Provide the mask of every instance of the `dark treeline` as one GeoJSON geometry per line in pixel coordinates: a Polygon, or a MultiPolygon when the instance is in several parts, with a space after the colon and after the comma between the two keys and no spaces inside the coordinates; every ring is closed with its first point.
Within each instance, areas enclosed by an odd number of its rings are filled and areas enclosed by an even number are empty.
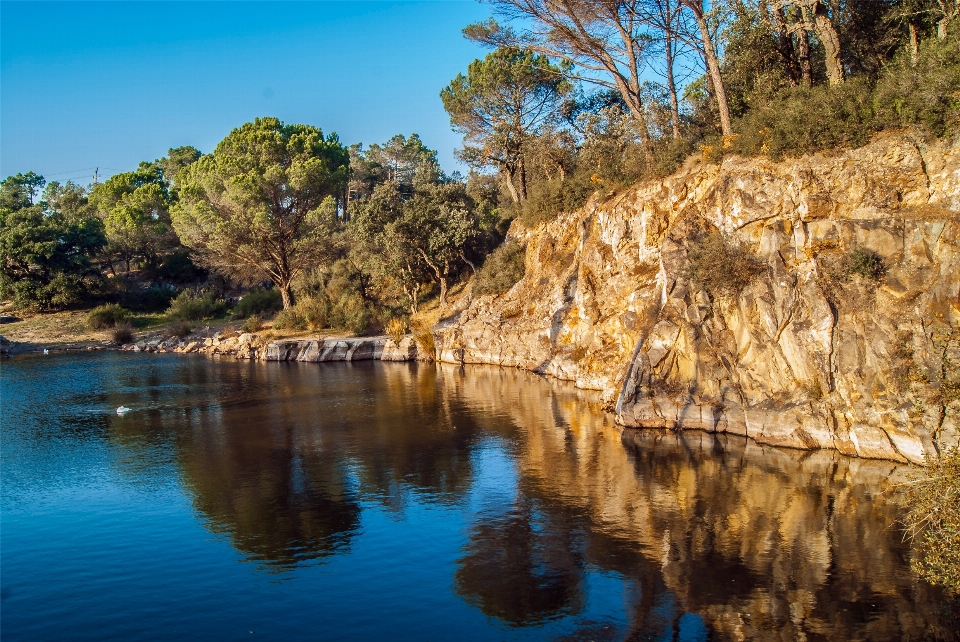
{"type": "Polygon", "coordinates": [[[45,181],[33,172],[7,177],[0,187],[0,296],[23,308],[52,309],[112,302],[131,309],[167,311],[169,317],[193,320],[227,313],[230,300],[246,293],[232,314],[253,319],[280,311],[274,325],[301,328],[341,327],[361,332],[401,326],[431,298],[445,308],[450,287],[475,273],[474,293],[501,293],[523,275],[523,248],[514,241],[500,245],[513,218],[529,227],[581,206],[591,194],[609,195],[624,185],[673,172],[693,154],[710,163],[728,154],[777,157],[859,146],[883,128],[911,128],[919,139],[956,134],[960,120],[959,0],[727,0],[707,4],[697,0],[493,0],[494,18],[465,28],[465,36],[492,48],[440,92],[453,127],[465,137],[459,157],[471,170],[468,177],[446,173],[417,135],[396,136],[382,144],[346,146],[317,128],[264,117],[234,130],[208,155],[190,147],[171,148],[167,156],[89,187],[45,181]]]}

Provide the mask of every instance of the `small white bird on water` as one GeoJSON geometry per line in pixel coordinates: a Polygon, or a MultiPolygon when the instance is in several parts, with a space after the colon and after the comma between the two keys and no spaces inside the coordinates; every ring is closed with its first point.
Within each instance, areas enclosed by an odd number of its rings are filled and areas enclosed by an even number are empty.
{"type": "Polygon", "coordinates": [[[122,416],[123,415],[132,410],[131,409],[122,405],[118,407],[116,411],[118,415],[122,416]]]}

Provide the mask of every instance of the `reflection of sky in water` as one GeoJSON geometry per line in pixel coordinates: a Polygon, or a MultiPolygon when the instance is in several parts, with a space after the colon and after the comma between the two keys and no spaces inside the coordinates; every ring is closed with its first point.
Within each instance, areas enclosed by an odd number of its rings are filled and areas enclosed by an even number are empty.
{"type": "Polygon", "coordinates": [[[878,484],[893,468],[879,462],[857,462],[738,446],[727,456],[709,438],[630,433],[624,437],[565,387],[510,370],[401,364],[268,364],[181,357],[97,353],[16,359],[0,365],[2,420],[2,602],[5,639],[139,639],[248,637],[250,629],[273,639],[409,639],[706,640],[732,637],[726,623],[754,639],[814,632],[826,639],[900,639],[906,632],[948,632],[938,596],[913,581],[878,484]],[[121,404],[134,409],[122,418],[114,410],[121,404]]]}

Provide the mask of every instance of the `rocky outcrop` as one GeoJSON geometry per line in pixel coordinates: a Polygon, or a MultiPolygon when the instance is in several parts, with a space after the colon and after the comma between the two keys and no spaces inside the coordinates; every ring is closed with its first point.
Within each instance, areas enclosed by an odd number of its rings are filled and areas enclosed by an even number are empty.
{"type": "Polygon", "coordinates": [[[184,337],[155,337],[142,340],[122,348],[129,351],[191,353],[228,356],[240,359],[271,361],[321,362],[374,360],[395,361],[412,361],[418,358],[417,344],[412,338],[406,337],[397,342],[390,338],[381,337],[298,339],[284,339],[272,340],[264,336],[252,333],[212,332],[201,331],[184,337]]]}
{"type": "Polygon", "coordinates": [[[514,366],[574,381],[578,387],[597,390],[623,426],[689,428],[748,436],[761,443],[799,448],[832,448],[854,456],[921,462],[936,453],[936,442],[957,443],[959,407],[950,383],[958,356],[960,308],[960,143],[928,145],[906,136],[886,136],[863,148],[832,157],[817,156],[777,163],[764,159],[725,159],[720,165],[694,164],[665,179],[644,183],[529,231],[516,226],[510,232],[527,245],[525,277],[506,294],[467,299],[437,329],[438,358],[443,361],[514,366]],[[738,294],[710,291],[691,276],[690,249],[713,231],[760,260],[763,270],[738,294]],[[846,273],[838,266],[858,251],[878,256],[883,264],[876,280],[846,273]]]}

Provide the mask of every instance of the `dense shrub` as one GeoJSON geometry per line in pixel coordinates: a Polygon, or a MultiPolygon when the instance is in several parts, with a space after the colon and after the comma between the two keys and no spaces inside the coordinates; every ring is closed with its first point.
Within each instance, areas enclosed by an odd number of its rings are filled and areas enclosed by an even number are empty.
{"type": "Polygon", "coordinates": [[[106,304],[94,308],[87,314],[87,325],[93,329],[100,329],[113,328],[130,318],[130,312],[119,305],[115,304],[106,304]]]}
{"type": "Polygon", "coordinates": [[[149,277],[172,283],[183,284],[194,282],[205,277],[206,272],[195,265],[186,251],[177,251],[164,256],[155,268],[147,269],[146,273],[149,277]]]}
{"type": "Polygon", "coordinates": [[[251,288],[241,299],[234,308],[233,313],[236,318],[246,318],[252,315],[269,315],[275,313],[283,308],[281,293],[275,288],[251,288]]]}
{"type": "Polygon", "coordinates": [[[131,323],[127,321],[125,321],[115,326],[111,335],[114,343],[119,346],[121,346],[132,342],[134,338],[134,329],[131,323]]]}
{"type": "Polygon", "coordinates": [[[175,337],[181,339],[191,334],[193,329],[190,323],[186,321],[177,321],[168,326],[164,334],[169,338],[175,337]]]}
{"type": "Polygon", "coordinates": [[[688,263],[686,276],[703,287],[712,294],[737,295],[764,270],[764,265],[747,246],[728,240],[719,232],[713,232],[693,244],[688,249],[688,263]]]}
{"type": "Polygon", "coordinates": [[[386,332],[398,345],[407,332],[408,328],[406,320],[400,317],[396,317],[389,320],[385,327],[386,332]]]}
{"type": "Polygon", "coordinates": [[[869,81],[862,79],[851,79],[839,86],[795,87],[779,91],[762,104],[758,104],[736,123],[737,138],[727,143],[728,151],[747,156],[765,155],[777,160],[785,156],[798,156],[824,150],[859,147],[867,143],[871,135],[880,128],[873,116],[873,98],[869,81]]]}
{"type": "Polygon", "coordinates": [[[578,175],[565,180],[555,180],[536,183],[530,186],[528,197],[520,209],[519,219],[522,224],[529,229],[534,227],[540,223],[552,220],[561,212],[570,212],[579,209],[601,185],[595,182],[591,182],[589,176],[583,175],[578,175]]]}
{"type": "Polygon", "coordinates": [[[489,255],[475,277],[473,287],[473,293],[478,295],[489,294],[501,294],[507,291],[522,278],[525,272],[525,247],[513,239],[508,239],[489,255]]]}
{"type": "Polygon", "coordinates": [[[359,335],[376,328],[381,328],[391,313],[389,309],[374,302],[369,295],[369,277],[358,270],[347,261],[340,260],[328,267],[314,270],[302,277],[295,285],[297,303],[294,307],[302,329],[316,330],[329,327],[347,330],[359,335]]]}
{"type": "Polygon", "coordinates": [[[886,127],[920,126],[935,136],[943,137],[960,130],[960,26],[955,21],[949,37],[943,41],[933,38],[927,40],[922,44],[916,64],[912,63],[906,52],[902,53],[880,78],[874,91],[873,102],[878,122],[886,127]]]}
{"type": "Polygon", "coordinates": [[[847,275],[858,275],[863,278],[875,281],[879,280],[885,274],[886,270],[882,258],[874,252],[863,248],[855,248],[846,255],[844,268],[847,275]]]}
{"type": "Polygon", "coordinates": [[[431,361],[435,358],[436,352],[436,348],[435,337],[431,327],[422,321],[418,321],[411,324],[411,330],[415,341],[418,347],[419,359],[431,361]]]}
{"type": "Polygon", "coordinates": [[[215,299],[212,293],[199,294],[189,290],[185,290],[172,301],[166,313],[169,318],[184,321],[198,321],[222,316],[227,311],[227,305],[222,299],[215,299]]]}
{"type": "Polygon", "coordinates": [[[929,467],[914,475],[914,479],[902,486],[903,490],[902,503],[909,511],[904,521],[908,534],[913,538],[917,553],[913,561],[913,566],[920,576],[930,582],[941,586],[955,594],[960,594],[960,449],[944,449],[939,460],[929,467]]]}
{"type": "Polygon", "coordinates": [[[262,319],[256,315],[248,317],[241,328],[242,332],[247,333],[254,333],[260,331],[263,327],[262,319]]]}
{"type": "Polygon", "coordinates": [[[305,330],[308,328],[308,324],[301,311],[296,305],[294,307],[283,310],[278,313],[274,319],[273,323],[273,327],[277,329],[305,330]]]}

